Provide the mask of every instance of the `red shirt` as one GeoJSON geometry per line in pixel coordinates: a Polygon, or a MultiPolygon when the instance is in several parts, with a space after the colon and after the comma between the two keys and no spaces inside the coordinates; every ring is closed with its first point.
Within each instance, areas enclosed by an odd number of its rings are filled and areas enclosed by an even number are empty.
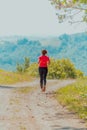
{"type": "Polygon", "coordinates": [[[39,67],[47,67],[48,63],[49,65],[50,60],[48,56],[43,55],[39,57],[39,67]]]}

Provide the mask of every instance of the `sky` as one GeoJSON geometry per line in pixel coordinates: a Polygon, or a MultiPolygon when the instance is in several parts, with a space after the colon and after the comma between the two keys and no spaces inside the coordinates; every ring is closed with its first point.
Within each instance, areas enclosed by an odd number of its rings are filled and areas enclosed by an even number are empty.
{"type": "Polygon", "coordinates": [[[86,27],[82,24],[76,25],[78,24],[76,24],[72,26],[70,24],[66,23],[59,24],[58,21],[54,7],[50,4],[49,0],[0,0],[0,36],[9,36],[13,35],[34,36],[57,36],[66,33],[71,34],[73,33],[84,32],[86,27]]]}

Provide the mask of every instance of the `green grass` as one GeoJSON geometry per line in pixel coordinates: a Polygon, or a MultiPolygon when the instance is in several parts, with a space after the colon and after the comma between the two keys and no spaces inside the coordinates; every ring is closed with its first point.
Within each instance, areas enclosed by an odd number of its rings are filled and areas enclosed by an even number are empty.
{"type": "Polygon", "coordinates": [[[31,81],[32,79],[29,75],[25,73],[20,73],[22,74],[14,72],[9,72],[2,70],[0,70],[0,84],[13,84],[19,82],[27,81],[31,81]]]}
{"type": "Polygon", "coordinates": [[[69,85],[65,87],[58,89],[56,93],[56,98],[62,105],[67,107],[70,111],[76,112],[77,115],[81,118],[86,120],[87,122],[87,77],[86,77],[82,79],[78,79],[76,82],[71,85],[69,85]]]}

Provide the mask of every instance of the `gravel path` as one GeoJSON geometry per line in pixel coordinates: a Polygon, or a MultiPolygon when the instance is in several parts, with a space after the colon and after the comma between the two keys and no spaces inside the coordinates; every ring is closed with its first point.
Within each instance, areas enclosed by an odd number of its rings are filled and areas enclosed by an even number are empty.
{"type": "Polygon", "coordinates": [[[60,105],[54,98],[52,93],[57,89],[60,87],[64,86],[73,82],[75,81],[70,80],[65,80],[61,81],[55,80],[49,80],[48,83],[47,89],[45,93],[41,92],[39,88],[39,82],[40,81],[36,80],[31,83],[26,82],[24,83],[19,83],[14,85],[6,86],[0,86],[0,130],[87,130],[87,128],[85,125],[84,121],[81,120],[77,118],[74,114],[75,113],[70,112],[60,105]],[[20,89],[25,86],[26,87],[32,86],[38,88],[36,89],[32,92],[24,94],[25,93],[19,93],[18,89],[15,88],[18,88],[20,89]]]}

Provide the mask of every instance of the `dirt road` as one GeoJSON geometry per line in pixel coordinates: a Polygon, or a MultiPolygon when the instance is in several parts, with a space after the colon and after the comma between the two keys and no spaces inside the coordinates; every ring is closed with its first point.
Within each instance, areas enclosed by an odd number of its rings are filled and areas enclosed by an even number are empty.
{"type": "Polygon", "coordinates": [[[37,80],[35,80],[31,83],[26,83],[28,82],[7,86],[0,86],[0,130],[87,130],[87,126],[85,126],[85,122],[77,118],[72,112],[70,112],[61,106],[54,98],[52,93],[58,88],[64,86],[73,82],[72,80],[56,81],[58,80],[49,80],[46,92],[44,93],[41,92],[39,86],[39,81],[37,80]],[[18,89],[16,88],[22,89],[22,87],[28,87],[30,86],[38,88],[36,89],[32,92],[28,93],[19,93],[18,89]]]}

